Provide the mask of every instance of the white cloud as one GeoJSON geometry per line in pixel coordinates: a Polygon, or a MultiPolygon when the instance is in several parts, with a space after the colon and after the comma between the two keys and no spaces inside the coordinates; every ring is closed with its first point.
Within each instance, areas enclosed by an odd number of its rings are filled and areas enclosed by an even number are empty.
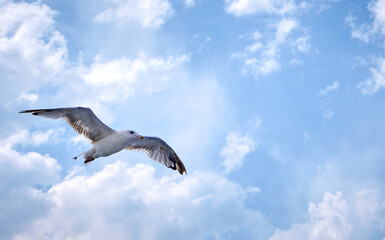
{"type": "MultiPolygon", "coordinates": [[[[300,9],[305,9],[309,6],[303,2],[297,6],[294,1],[288,0],[226,0],[226,11],[239,17],[244,15],[260,13],[279,15],[280,20],[271,25],[273,30],[262,34],[258,31],[255,31],[253,35],[247,34],[243,34],[238,38],[250,38],[254,41],[252,44],[245,47],[243,52],[233,53],[232,57],[243,59],[244,63],[242,73],[251,73],[256,79],[261,75],[266,75],[277,71],[281,69],[280,56],[280,52],[284,44],[287,43],[289,35],[293,33],[293,31],[299,28],[299,23],[288,13],[293,13],[300,9]],[[264,38],[263,36],[268,36],[264,38]]],[[[308,40],[308,36],[305,35],[294,40],[290,40],[291,45],[297,50],[301,52],[307,53],[310,51],[311,47],[308,40]]],[[[298,63],[297,60],[294,64],[298,63]]]]}
{"type": "Polygon", "coordinates": [[[370,68],[370,71],[372,76],[364,81],[363,81],[358,84],[358,88],[360,89],[363,94],[372,94],[378,91],[380,88],[385,87],[385,58],[379,58],[377,64],[376,68],[370,68]]]}
{"type": "MultiPolygon", "coordinates": [[[[168,57],[167,59],[150,57],[144,54],[140,54],[137,58],[133,60],[126,58],[115,59],[115,60],[104,62],[98,59],[87,69],[83,72],[82,76],[87,84],[91,86],[103,86],[114,85],[122,83],[129,85],[137,81],[140,74],[145,74],[149,72],[153,72],[157,74],[164,72],[170,72],[178,65],[189,61],[189,55],[182,55],[178,57],[168,57]]],[[[153,79],[160,81],[164,79],[161,76],[160,79],[153,79]]],[[[154,84],[155,85],[162,85],[160,84],[154,84]]]]}
{"type": "Polygon", "coordinates": [[[280,65],[276,58],[269,58],[265,57],[260,59],[254,58],[246,59],[244,63],[244,67],[246,72],[249,71],[255,75],[256,77],[260,75],[261,74],[266,75],[279,69],[280,69],[280,65]]]}
{"type": "MultiPolygon", "coordinates": [[[[360,40],[366,43],[368,43],[372,40],[377,38],[378,36],[383,42],[385,38],[385,0],[378,0],[369,2],[368,9],[371,14],[373,21],[369,23],[364,23],[357,27],[355,23],[357,18],[350,14],[345,18],[345,22],[351,27],[352,31],[352,37],[360,40]]],[[[376,67],[370,67],[371,77],[359,83],[358,87],[363,94],[372,94],[377,92],[381,88],[385,86],[385,60],[382,56],[378,58],[376,67]]]]}
{"type": "Polygon", "coordinates": [[[297,8],[292,0],[225,0],[225,8],[227,12],[236,16],[240,17],[245,15],[265,13],[282,15],[289,12],[292,12],[297,8]]]}
{"type": "Polygon", "coordinates": [[[380,191],[377,189],[365,189],[355,193],[355,200],[354,209],[356,214],[360,220],[360,224],[365,227],[377,227],[382,230],[385,226],[385,203],[380,201],[380,191]]]}
{"type": "Polygon", "coordinates": [[[31,185],[31,186],[39,184],[44,185],[49,185],[58,180],[58,173],[61,169],[60,165],[58,165],[56,160],[46,155],[44,156],[38,153],[34,152],[30,152],[25,154],[21,154],[13,149],[6,145],[0,148],[1,162],[1,172],[2,183],[8,182],[6,183],[11,185],[7,187],[11,188],[17,185],[23,186],[26,185],[31,185]],[[20,179],[16,179],[20,176],[22,176],[20,179]]]}
{"type": "Polygon", "coordinates": [[[370,27],[364,24],[363,24],[358,27],[356,26],[355,21],[357,19],[350,14],[345,18],[345,23],[348,24],[351,28],[352,29],[351,32],[352,37],[360,40],[366,43],[370,42],[369,41],[370,35],[370,27]]]}
{"type": "Polygon", "coordinates": [[[194,0],[185,0],[185,3],[187,7],[191,7],[195,5],[196,1],[194,0]]]}
{"type": "Polygon", "coordinates": [[[2,76],[2,83],[8,87],[0,89],[0,99],[4,104],[5,100],[14,101],[20,98],[25,99],[34,100],[33,95],[22,95],[39,88],[42,84],[54,81],[58,74],[62,72],[65,67],[67,60],[67,50],[65,38],[58,32],[54,28],[54,22],[53,17],[55,12],[45,5],[38,3],[19,3],[7,2],[0,5],[0,22],[2,22],[0,29],[0,73],[2,76]]]}
{"type": "Polygon", "coordinates": [[[257,42],[252,45],[246,47],[246,50],[250,52],[254,52],[258,50],[262,47],[264,46],[259,42],[257,42]]]}
{"type": "Polygon", "coordinates": [[[295,66],[299,66],[303,64],[303,61],[302,61],[298,59],[293,59],[290,61],[290,65],[291,64],[295,66]]]}
{"type": "Polygon", "coordinates": [[[317,94],[320,95],[325,95],[331,92],[332,91],[336,91],[338,89],[339,85],[337,81],[334,81],[332,85],[329,85],[325,87],[327,88],[320,90],[321,91],[317,94]]]}
{"type": "Polygon", "coordinates": [[[62,135],[65,131],[64,127],[59,129],[49,129],[45,132],[33,132],[31,135],[31,139],[32,145],[37,146],[38,146],[49,141],[50,141],[50,143],[60,142],[59,135],[62,135]]]}
{"type": "Polygon", "coordinates": [[[37,101],[39,96],[38,94],[30,93],[22,93],[19,97],[19,101],[26,101],[32,103],[32,104],[37,101]]]}
{"type": "Polygon", "coordinates": [[[128,98],[134,96],[137,92],[150,94],[155,92],[159,92],[163,90],[180,75],[183,64],[189,61],[189,56],[184,54],[177,56],[172,56],[164,58],[158,58],[149,56],[145,54],[139,54],[138,57],[132,59],[124,57],[107,61],[103,60],[101,56],[97,56],[94,62],[89,66],[82,65],[67,69],[65,73],[61,77],[62,84],[58,96],[63,101],[70,102],[69,104],[83,105],[92,107],[96,109],[101,108],[107,103],[113,103],[122,102],[128,98]],[[69,95],[74,96],[68,100],[69,95]]]}
{"type": "Polygon", "coordinates": [[[385,225],[385,205],[381,198],[381,193],[379,189],[365,189],[355,193],[343,200],[341,192],[337,192],[333,194],[327,192],[324,194],[323,201],[317,204],[310,202],[308,209],[308,220],[304,223],[294,223],[291,228],[287,230],[276,229],[270,240],[274,240],[278,239],[283,240],[327,240],[334,239],[338,240],[351,239],[369,239],[376,235],[374,233],[377,229],[382,231],[385,225]]]}
{"type": "Polygon", "coordinates": [[[308,36],[306,35],[304,36],[303,36],[299,38],[295,41],[295,44],[297,48],[300,52],[307,53],[309,53],[311,48],[310,44],[308,42],[308,36]]]}
{"type": "Polygon", "coordinates": [[[276,39],[273,41],[277,42],[277,44],[283,43],[286,39],[287,37],[298,24],[297,23],[295,20],[287,18],[283,18],[277,23],[276,28],[276,39]]]}
{"type": "Polygon", "coordinates": [[[385,35],[385,0],[379,0],[375,1],[371,1],[368,5],[368,8],[370,12],[374,15],[373,27],[373,31],[380,33],[381,35],[385,35]]]}
{"type": "Polygon", "coordinates": [[[0,153],[0,213],[0,231],[3,239],[7,239],[15,233],[22,230],[24,226],[31,222],[35,219],[43,216],[49,207],[49,203],[45,197],[45,193],[41,190],[59,181],[59,173],[61,168],[57,161],[47,155],[42,155],[36,152],[20,153],[14,149],[14,145],[21,143],[20,140],[24,140],[16,134],[4,140],[1,140],[0,153]]]}
{"type": "Polygon", "coordinates": [[[244,156],[253,151],[254,151],[256,144],[252,138],[247,135],[245,136],[241,136],[236,132],[230,132],[227,136],[225,145],[220,152],[220,156],[224,158],[224,162],[223,162],[225,169],[225,173],[228,173],[243,166],[244,156]]]}
{"type": "Polygon", "coordinates": [[[19,130],[5,140],[0,141],[1,145],[7,145],[8,147],[12,147],[13,145],[20,144],[24,146],[30,145],[35,146],[39,146],[48,142],[57,144],[60,140],[59,136],[64,134],[65,130],[64,128],[59,128],[57,129],[49,129],[45,132],[38,131],[32,132],[32,133],[25,129],[21,130],[19,130]]]}
{"type": "MultiPolygon", "coordinates": [[[[360,40],[366,43],[368,43],[372,40],[379,38],[381,41],[385,41],[385,0],[378,0],[369,2],[368,9],[371,14],[373,21],[369,23],[364,23],[358,26],[357,26],[355,22],[358,19],[351,14],[350,14],[345,18],[345,22],[351,27],[352,31],[351,33],[352,37],[360,40]]],[[[385,59],[381,55],[377,61],[377,67],[370,67],[371,77],[359,83],[358,87],[363,94],[372,94],[377,92],[381,88],[385,86],[385,59]]]]}
{"type": "Polygon", "coordinates": [[[338,192],[336,194],[326,193],[324,195],[323,201],[317,204],[310,202],[308,210],[309,217],[309,221],[303,224],[294,224],[290,230],[284,230],[276,229],[275,234],[269,239],[272,240],[314,240],[329,240],[333,239],[338,240],[350,239],[349,237],[353,227],[347,221],[348,206],[346,201],[342,197],[342,193],[338,192]]]}
{"type": "Polygon", "coordinates": [[[255,41],[250,45],[245,47],[245,51],[243,53],[233,54],[233,56],[237,57],[244,58],[244,73],[249,73],[253,74],[256,78],[260,75],[266,75],[271,73],[280,69],[279,54],[280,48],[285,42],[289,34],[297,27],[298,23],[292,19],[284,18],[280,20],[280,21],[273,25],[275,33],[274,34],[274,38],[264,44],[260,39],[260,35],[258,31],[254,32],[252,39],[255,41]]]}
{"type": "Polygon", "coordinates": [[[116,163],[105,166],[102,170],[90,175],[85,175],[76,173],[50,188],[46,195],[51,204],[48,214],[25,227],[14,239],[103,239],[107,238],[119,239],[202,239],[225,236],[233,232],[241,232],[248,238],[255,238],[253,228],[260,228],[262,232],[267,230],[267,224],[260,214],[245,207],[244,202],[249,193],[258,192],[258,188],[252,188],[244,189],[237,184],[220,175],[210,172],[193,173],[186,177],[175,176],[158,178],[154,176],[154,168],[148,165],[140,164],[130,167],[125,163],[118,161],[116,163]]]}
{"type": "Polygon", "coordinates": [[[87,139],[82,135],[77,135],[73,137],[69,140],[69,141],[75,145],[81,144],[86,145],[90,145],[90,141],[87,139]]]}
{"type": "Polygon", "coordinates": [[[357,26],[355,22],[358,18],[350,14],[345,18],[345,22],[351,27],[352,31],[351,33],[352,37],[360,40],[367,43],[377,35],[383,38],[385,35],[385,0],[373,0],[368,3],[368,9],[371,14],[371,18],[374,20],[370,23],[364,23],[358,26],[357,26]]]}
{"type": "Polygon", "coordinates": [[[116,5],[114,8],[110,8],[98,14],[94,19],[97,22],[104,22],[117,21],[118,23],[125,22],[132,20],[139,22],[140,25],[145,28],[156,28],[162,25],[169,18],[175,13],[170,3],[166,0],[108,0],[112,3],[116,5]]]}

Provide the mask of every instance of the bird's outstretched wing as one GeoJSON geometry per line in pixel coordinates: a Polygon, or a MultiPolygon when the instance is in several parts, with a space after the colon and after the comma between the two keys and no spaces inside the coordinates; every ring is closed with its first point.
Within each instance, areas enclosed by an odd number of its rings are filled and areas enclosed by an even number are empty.
{"type": "Polygon", "coordinates": [[[137,138],[131,138],[125,149],[128,150],[136,150],[141,151],[147,154],[151,158],[156,161],[174,170],[178,170],[179,174],[187,173],[184,165],[180,159],[170,146],[161,139],[156,137],[144,137],[143,139],[137,138]]]}
{"type": "Polygon", "coordinates": [[[33,115],[45,117],[47,118],[58,119],[60,118],[66,120],[69,125],[76,131],[91,140],[92,143],[96,142],[108,135],[112,134],[115,131],[109,127],[99,120],[90,108],[76,107],[78,108],[64,108],[46,109],[26,110],[18,112],[20,113],[32,113],[33,115]]]}

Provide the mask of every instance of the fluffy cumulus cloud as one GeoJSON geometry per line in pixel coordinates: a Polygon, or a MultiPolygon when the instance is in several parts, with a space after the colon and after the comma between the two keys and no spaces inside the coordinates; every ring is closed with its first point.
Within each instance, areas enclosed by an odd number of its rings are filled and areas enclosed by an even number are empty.
{"type": "MultiPolygon", "coordinates": [[[[176,56],[154,57],[141,53],[135,58],[122,57],[114,59],[104,60],[100,54],[96,56],[94,61],[88,66],[81,63],[70,63],[67,58],[68,51],[66,45],[66,38],[55,29],[55,23],[53,19],[56,13],[47,6],[40,3],[15,3],[10,0],[0,4],[0,20],[4,23],[0,28],[0,71],[5,87],[0,89],[2,103],[35,104],[46,100],[38,91],[43,86],[59,87],[56,94],[58,98],[66,99],[67,104],[90,104],[90,106],[98,107],[99,101],[112,102],[125,99],[129,96],[133,96],[136,90],[150,93],[160,91],[177,75],[182,64],[189,61],[189,55],[181,54],[176,56]],[[74,97],[69,99],[69,95],[74,97]]],[[[142,14],[153,13],[152,9],[169,9],[168,1],[117,1],[118,9],[135,7],[133,12],[142,14]],[[131,6],[120,6],[127,4],[131,6]]],[[[163,18],[148,15],[141,18],[145,27],[151,25],[157,26],[161,23],[163,18]]]]}
{"type": "Polygon", "coordinates": [[[38,139],[33,139],[30,134],[23,131],[10,136],[6,139],[1,140],[0,155],[0,213],[0,223],[0,231],[2,238],[7,239],[15,233],[20,231],[27,225],[35,219],[44,215],[49,207],[49,202],[46,198],[43,189],[60,181],[59,172],[61,168],[57,161],[47,155],[42,155],[36,152],[29,152],[25,153],[14,150],[19,144],[28,142],[32,144],[37,144],[42,142],[38,139]]]}
{"type": "Polygon", "coordinates": [[[309,215],[309,222],[302,224],[295,224],[291,229],[282,231],[282,230],[277,229],[272,237],[270,237],[270,240],[298,240],[302,239],[321,240],[331,239],[340,240],[349,239],[350,234],[352,227],[347,221],[348,206],[345,200],[343,200],[340,192],[335,193],[337,194],[325,193],[322,203],[315,204],[310,202],[308,211],[309,215]]]}
{"type": "Polygon", "coordinates": [[[317,240],[328,240],[332,239],[339,240],[348,240],[352,229],[352,226],[347,221],[348,204],[342,197],[342,193],[338,192],[336,194],[326,193],[325,194],[322,202],[317,204],[311,202],[308,209],[309,221],[303,224],[294,224],[292,228],[288,230],[281,230],[277,229],[272,237],[270,237],[270,240],[317,240]]]}
{"type": "Polygon", "coordinates": [[[48,142],[55,144],[59,143],[61,141],[60,136],[65,132],[65,128],[61,128],[57,129],[49,129],[45,132],[37,131],[31,133],[31,132],[25,129],[19,130],[11,136],[7,138],[7,140],[2,144],[9,145],[13,146],[11,145],[19,144],[23,146],[26,146],[31,145],[36,147],[48,142]]]}
{"type": "Polygon", "coordinates": [[[88,173],[86,167],[74,167],[63,179],[59,175],[61,168],[56,159],[34,152],[23,153],[14,149],[21,144],[37,144],[42,142],[23,130],[1,141],[0,154],[0,192],[2,197],[0,200],[1,220],[0,232],[5,239],[105,239],[106,237],[116,239],[168,239],[172,238],[185,239],[218,238],[239,233],[252,238],[262,236],[267,237],[271,228],[269,224],[258,211],[248,208],[244,202],[257,196],[259,188],[249,186],[245,188],[218,173],[211,171],[191,172],[188,176],[170,175],[162,177],[155,177],[155,168],[150,165],[140,164],[129,166],[126,162],[118,161],[92,173],[88,173]],[[265,231],[255,231],[263,228],[265,231]]]}
{"type": "MultiPolygon", "coordinates": [[[[174,11],[170,3],[166,0],[127,0],[129,1],[121,0],[110,0],[109,2],[114,6],[103,11],[93,18],[97,22],[105,22],[116,21],[119,23],[133,21],[138,22],[142,27],[147,28],[156,28],[162,25],[169,18],[173,15],[174,11]]],[[[193,4],[193,1],[186,1],[186,4],[190,5],[193,4]]]]}
{"type": "Polygon", "coordinates": [[[276,229],[270,240],[274,240],[278,239],[283,240],[299,240],[303,239],[312,240],[328,240],[333,239],[337,240],[352,239],[367,239],[369,235],[374,237],[370,239],[378,239],[374,236],[382,236],[377,231],[383,229],[385,222],[385,207],[380,189],[365,189],[354,193],[354,194],[345,200],[341,192],[337,192],[334,194],[326,192],[323,197],[323,201],[319,203],[310,202],[308,209],[308,221],[304,223],[297,223],[287,230],[276,229]]]}
{"type": "Polygon", "coordinates": [[[62,72],[65,67],[67,59],[67,53],[66,40],[59,32],[54,29],[54,22],[53,17],[56,13],[45,5],[38,3],[16,3],[6,1],[0,4],[0,20],[2,23],[0,27],[0,71],[2,82],[6,86],[0,89],[0,100],[4,103],[5,101],[26,100],[33,102],[37,100],[37,96],[30,92],[38,89],[41,85],[53,80],[62,72]]]}
{"type": "Polygon", "coordinates": [[[220,154],[224,159],[223,163],[225,168],[225,173],[228,173],[242,166],[245,156],[246,155],[251,152],[254,151],[256,143],[254,141],[249,135],[244,136],[240,136],[238,132],[230,132],[227,136],[225,146],[221,149],[220,154]]]}
{"type": "Polygon", "coordinates": [[[227,12],[232,14],[238,17],[246,15],[263,13],[272,14],[276,14],[281,15],[290,12],[294,11],[296,7],[292,0],[225,0],[225,8],[227,12]]]}
{"type": "Polygon", "coordinates": [[[249,237],[253,238],[253,228],[268,227],[267,223],[258,212],[247,208],[244,203],[245,199],[253,195],[255,191],[250,191],[229,180],[222,176],[212,172],[200,172],[190,174],[189,177],[164,177],[158,178],[154,176],[154,168],[148,165],[140,164],[131,167],[120,161],[107,165],[100,171],[90,175],[85,174],[78,169],[74,169],[63,181],[51,187],[46,194],[46,198],[51,204],[47,215],[36,220],[13,237],[17,239],[103,239],[107,238],[122,239],[186,239],[219,238],[241,230],[249,237]]]}

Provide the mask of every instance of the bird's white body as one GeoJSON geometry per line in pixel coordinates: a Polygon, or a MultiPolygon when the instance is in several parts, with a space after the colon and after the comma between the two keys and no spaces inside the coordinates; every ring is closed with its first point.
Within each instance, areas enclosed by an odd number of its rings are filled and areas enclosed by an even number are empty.
{"type": "Polygon", "coordinates": [[[89,150],[90,151],[85,152],[85,158],[90,157],[94,159],[98,158],[99,157],[106,157],[118,152],[122,150],[126,147],[129,142],[130,138],[135,137],[126,130],[119,130],[121,131],[116,131],[113,133],[109,135],[94,143],[93,147],[89,150]]]}

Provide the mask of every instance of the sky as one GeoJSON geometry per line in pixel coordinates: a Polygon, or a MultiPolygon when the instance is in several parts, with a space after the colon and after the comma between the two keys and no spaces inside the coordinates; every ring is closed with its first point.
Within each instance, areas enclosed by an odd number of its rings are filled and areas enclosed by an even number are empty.
{"type": "Polygon", "coordinates": [[[385,239],[385,0],[358,1],[330,0],[46,0],[32,1],[0,0],[0,239],[185,239],[338,240],[385,239]],[[137,152],[123,151],[106,158],[100,158],[86,166],[71,158],[91,148],[91,144],[62,121],[18,113],[21,109],[89,106],[99,118],[114,129],[133,129],[142,135],[161,137],[175,150],[186,166],[188,175],[182,176],[137,152]]]}

